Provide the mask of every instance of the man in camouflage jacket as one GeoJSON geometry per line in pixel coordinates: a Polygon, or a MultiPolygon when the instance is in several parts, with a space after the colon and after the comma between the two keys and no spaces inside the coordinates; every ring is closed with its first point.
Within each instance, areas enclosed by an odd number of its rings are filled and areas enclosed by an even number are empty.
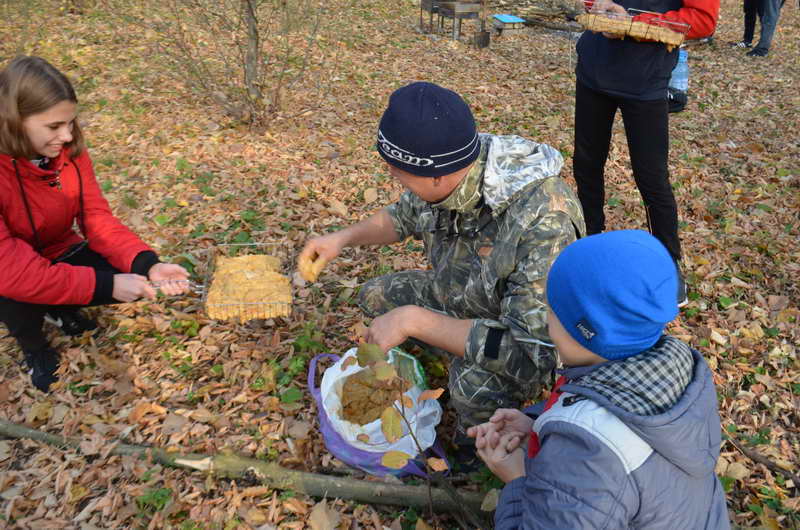
{"type": "Polygon", "coordinates": [[[387,350],[410,339],[451,354],[449,385],[451,402],[458,413],[457,445],[473,443],[464,433],[467,427],[487,421],[495,409],[519,406],[524,400],[536,397],[555,369],[556,356],[547,333],[544,285],[550,264],[561,250],[585,232],[579,201],[559,173],[564,161],[556,149],[518,137],[476,134],[470,110],[457,94],[429,83],[413,83],[395,92],[381,122],[377,149],[387,162],[390,173],[407,189],[400,200],[362,221],[343,230],[310,240],[301,254],[301,260],[316,258],[326,262],[337,256],[344,247],[368,244],[386,244],[412,237],[423,241],[430,268],[388,274],[367,282],[360,291],[360,306],[373,320],[365,338],[387,350]]]}

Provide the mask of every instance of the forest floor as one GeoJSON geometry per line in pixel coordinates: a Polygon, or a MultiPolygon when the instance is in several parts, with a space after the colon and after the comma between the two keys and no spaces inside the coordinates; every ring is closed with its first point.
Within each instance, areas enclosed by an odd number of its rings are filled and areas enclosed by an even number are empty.
{"type": "MultiPolygon", "coordinates": [[[[419,32],[417,3],[370,0],[355,3],[333,0],[321,37],[329,56],[291,96],[291,103],[264,128],[250,128],[225,115],[210,99],[189,92],[155,66],[151,33],[122,25],[99,5],[74,14],[58,8],[59,2],[34,2],[27,12],[7,8],[0,22],[0,60],[4,63],[18,52],[43,56],[75,80],[82,122],[100,183],[116,214],[163,255],[194,266],[201,282],[204,257],[218,245],[233,242],[279,242],[287,273],[306,238],[350,224],[398,198],[400,191],[374,150],[376,125],[391,91],[413,80],[430,80],[459,92],[469,101],[481,132],[522,135],[557,147],[565,156],[564,177],[574,186],[571,164],[574,94],[575,36],[545,29],[494,40],[486,50],[468,44],[475,24],[466,22],[462,41],[419,32]]],[[[60,384],[48,395],[35,391],[20,364],[21,355],[11,338],[0,339],[0,418],[81,441],[81,451],[59,449],[28,440],[0,439],[0,525],[18,528],[322,528],[338,521],[339,528],[456,526],[452,519],[418,510],[309,498],[293,491],[247,490],[246,485],[107,453],[115,440],[205,454],[226,451],[271,461],[293,469],[326,473],[342,469],[324,447],[316,421],[316,407],[306,384],[308,361],[319,352],[341,353],[352,347],[366,324],[353,301],[360,283],[377,275],[425,265],[419,246],[413,241],[386,247],[348,251],[309,286],[295,279],[292,317],[238,324],[208,319],[197,297],[170,298],[89,310],[104,329],[95,337],[72,339],[52,333],[53,342],[63,353],[60,384]]],[[[726,440],[717,470],[726,489],[732,521],[741,526],[800,527],[800,487],[778,471],[800,469],[800,325],[800,134],[800,12],[796,0],[787,0],[769,57],[752,59],[727,44],[742,37],[741,2],[724,0],[713,44],[690,48],[690,95],[687,110],[670,116],[670,172],[679,207],[690,301],[668,330],[702,351],[714,371],[724,432],[740,446],[762,454],[772,465],[754,462],[726,440]]],[[[645,228],[644,210],[631,176],[624,131],[618,118],[606,173],[608,228],[645,228]]],[[[434,383],[443,384],[446,360],[424,359],[434,383]]],[[[467,479],[473,489],[487,490],[498,484],[487,472],[467,479]]],[[[439,430],[447,441],[451,412],[439,430]]]]}

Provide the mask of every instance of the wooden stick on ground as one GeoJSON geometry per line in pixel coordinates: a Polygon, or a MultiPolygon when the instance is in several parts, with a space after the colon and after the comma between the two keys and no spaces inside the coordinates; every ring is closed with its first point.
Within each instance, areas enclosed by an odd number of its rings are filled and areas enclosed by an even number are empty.
{"type": "MultiPolygon", "coordinates": [[[[428,486],[413,486],[364,481],[343,477],[334,477],[284,468],[276,464],[240,456],[219,454],[213,455],[167,453],[163,449],[117,443],[109,453],[110,455],[133,456],[149,458],[163,465],[206,472],[224,478],[242,478],[246,476],[254,476],[271,488],[300,492],[313,497],[328,497],[348,499],[366,503],[425,508],[429,503],[428,486]]],[[[79,450],[79,441],[33,429],[0,419],[0,436],[11,438],[27,438],[58,447],[79,450]]],[[[458,492],[462,505],[443,489],[435,488],[431,493],[434,511],[440,512],[463,513],[465,508],[479,515],[483,495],[471,492],[458,492]]]]}
{"type": "Polygon", "coordinates": [[[764,465],[772,471],[783,475],[787,478],[793,481],[795,488],[800,489],[800,476],[794,474],[789,471],[784,469],[770,459],[754,450],[747,448],[740,442],[728,436],[727,440],[734,448],[753,461],[764,465]]]}

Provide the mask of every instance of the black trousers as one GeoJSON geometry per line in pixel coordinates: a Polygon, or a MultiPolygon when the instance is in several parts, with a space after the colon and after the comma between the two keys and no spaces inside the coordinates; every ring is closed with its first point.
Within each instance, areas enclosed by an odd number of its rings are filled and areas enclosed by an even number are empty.
{"type": "Polygon", "coordinates": [[[759,11],[763,12],[761,0],[743,0],[744,22],[744,27],[743,42],[752,43],[754,36],[757,15],[759,11]]]}
{"type": "MultiPolygon", "coordinates": [[[[21,348],[25,349],[38,350],[46,347],[48,343],[42,329],[45,314],[49,313],[54,316],[63,311],[73,311],[86,306],[64,305],[48,305],[25,303],[8,298],[0,297],[0,322],[4,323],[9,331],[9,335],[16,338],[21,348]]],[[[59,261],[77,266],[87,266],[99,270],[106,270],[116,273],[121,272],[116,269],[103,257],[86,246],[75,254],[59,261]]],[[[91,305],[103,305],[118,302],[110,298],[91,305]]]]}
{"type": "Polygon", "coordinates": [[[665,93],[665,99],[645,101],[610,96],[593,90],[578,82],[576,87],[575,136],[573,166],[579,197],[584,213],[588,235],[599,233],[605,229],[605,218],[603,210],[605,200],[604,177],[604,167],[608,157],[613,122],[617,109],[621,111],[629,149],[634,179],[645,204],[648,226],[652,234],[662,242],[675,260],[679,260],[681,255],[678,227],[677,205],[669,182],[668,163],[669,132],[668,123],[668,104],[665,93]]]}

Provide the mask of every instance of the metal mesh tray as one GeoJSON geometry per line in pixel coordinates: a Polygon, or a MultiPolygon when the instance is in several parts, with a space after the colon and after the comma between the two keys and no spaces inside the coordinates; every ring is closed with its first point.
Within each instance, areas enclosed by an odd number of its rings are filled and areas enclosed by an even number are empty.
{"type": "Polygon", "coordinates": [[[210,303],[208,298],[218,261],[220,256],[231,257],[247,255],[267,255],[277,258],[280,264],[278,272],[287,278],[291,291],[291,270],[295,253],[294,247],[286,242],[263,242],[261,243],[241,243],[219,244],[201,251],[198,257],[198,265],[202,268],[198,271],[203,279],[203,287],[201,295],[201,301],[206,312],[211,318],[220,319],[228,319],[244,322],[255,319],[271,318],[291,315],[291,302],[275,301],[231,301],[210,303]],[[211,315],[226,315],[220,318],[211,315]]]}

